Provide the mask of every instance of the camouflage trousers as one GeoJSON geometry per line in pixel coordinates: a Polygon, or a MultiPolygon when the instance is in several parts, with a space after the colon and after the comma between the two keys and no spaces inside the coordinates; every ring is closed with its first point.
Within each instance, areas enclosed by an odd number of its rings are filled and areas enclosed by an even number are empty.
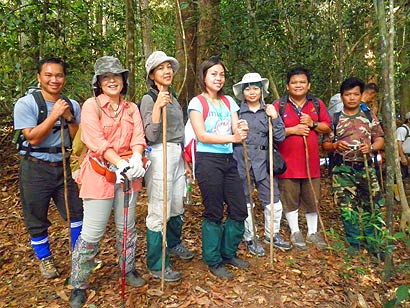
{"type": "Polygon", "coordinates": [[[335,203],[340,207],[341,215],[345,231],[346,241],[352,246],[356,248],[360,248],[362,240],[365,240],[365,245],[368,251],[374,253],[378,251],[378,246],[382,217],[380,211],[380,207],[384,205],[384,201],[377,178],[375,169],[369,165],[369,180],[366,176],[366,172],[365,168],[358,169],[342,164],[334,167],[332,173],[332,186],[335,203]],[[371,190],[369,193],[369,183],[370,182],[371,190]],[[372,195],[373,203],[369,200],[372,195]]]}

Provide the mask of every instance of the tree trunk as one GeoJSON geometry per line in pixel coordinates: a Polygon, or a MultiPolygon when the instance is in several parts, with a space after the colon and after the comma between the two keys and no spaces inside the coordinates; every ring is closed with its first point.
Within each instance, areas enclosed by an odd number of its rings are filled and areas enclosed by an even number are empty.
{"type": "Polygon", "coordinates": [[[140,17],[141,23],[142,48],[144,53],[145,60],[147,59],[149,55],[153,52],[153,41],[151,36],[152,28],[149,15],[149,0],[139,0],[140,17]]]}
{"type": "Polygon", "coordinates": [[[197,58],[197,32],[198,24],[197,20],[198,8],[197,4],[190,1],[188,6],[181,9],[179,0],[176,0],[175,6],[176,4],[177,24],[177,34],[176,45],[177,51],[176,56],[180,64],[180,68],[178,74],[175,76],[174,85],[178,93],[178,99],[185,113],[189,100],[196,95],[199,91],[197,84],[197,77],[198,69],[196,60],[197,58]]]}
{"type": "Polygon", "coordinates": [[[219,10],[220,0],[200,0],[200,18],[199,22],[197,36],[198,34],[198,49],[196,61],[196,67],[200,68],[199,67],[202,62],[212,56],[221,56],[220,51],[220,41],[219,34],[221,31],[219,24],[220,16],[219,10]]]}
{"type": "Polygon", "coordinates": [[[127,62],[127,66],[129,70],[128,81],[129,82],[128,87],[128,97],[130,101],[135,101],[135,43],[134,39],[136,30],[135,28],[134,0],[126,0],[126,18],[127,48],[127,52],[126,56],[127,62]]]}

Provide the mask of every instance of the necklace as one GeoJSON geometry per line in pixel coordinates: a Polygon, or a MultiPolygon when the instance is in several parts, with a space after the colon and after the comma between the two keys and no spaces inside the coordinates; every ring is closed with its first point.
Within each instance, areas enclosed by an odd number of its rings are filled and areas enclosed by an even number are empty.
{"type": "Polygon", "coordinates": [[[118,103],[116,108],[114,110],[114,106],[113,108],[112,104],[109,105],[110,109],[114,114],[114,118],[116,118],[119,114],[121,105],[119,104],[121,103],[118,103]]]}

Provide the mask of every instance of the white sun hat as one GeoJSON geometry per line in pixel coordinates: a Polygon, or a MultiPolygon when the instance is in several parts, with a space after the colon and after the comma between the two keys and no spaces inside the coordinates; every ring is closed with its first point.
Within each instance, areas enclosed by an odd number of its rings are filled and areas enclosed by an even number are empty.
{"type": "Polygon", "coordinates": [[[243,76],[242,80],[234,85],[233,86],[233,90],[235,97],[242,101],[243,99],[244,101],[243,93],[243,89],[251,85],[256,85],[262,88],[262,99],[269,95],[268,89],[269,87],[269,80],[266,78],[262,78],[259,73],[248,73],[243,76]]]}

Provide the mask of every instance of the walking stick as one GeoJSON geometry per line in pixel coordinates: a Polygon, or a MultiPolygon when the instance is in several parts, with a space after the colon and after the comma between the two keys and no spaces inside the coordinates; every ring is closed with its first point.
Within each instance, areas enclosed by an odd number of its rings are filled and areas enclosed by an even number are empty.
{"type": "Polygon", "coordinates": [[[126,173],[127,170],[125,170],[121,173],[124,178],[123,188],[124,198],[124,213],[123,211],[124,219],[123,234],[122,253],[121,276],[121,289],[122,307],[125,308],[125,283],[126,277],[125,279],[126,273],[125,274],[126,269],[126,258],[127,242],[128,228],[127,223],[128,225],[128,215],[129,203],[130,197],[129,199],[130,187],[130,182],[125,173],[126,173]]]}
{"type": "Polygon", "coordinates": [[[166,105],[162,109],[162,118],[163,124],[162,128],[163,134],[163,188],[163,229],[162,234],[163,232],[162,239],[162,256],[161,279],[161,291],[164,292],[165,272],[166,248],[167,221],[167,114],[166,105]]]}
{"type": "Polygon", "coordinates": [[[316,209],[321,227],[323,231],[324,237],[325,242],[328,247],[330,246],[325,230],[325,229],[322,218],[320,213],[318,204],[318,200],[313,184],[310,171],[309,158],[309,153],[307,141],[307,137],[303,135],[303,139],[305,148],[305,150],[306,168],[310,186],[313,194],[316,209]]]}
{"type": "MultiPolygon", "coordinates": [[[[253,227],[253,239],[255,247],[256,247],[257,243],[256,228],[255,223],[255,219],[253,206],[252,193],[252,186],[250,177],[249,164],[246,141],[244,139],[242,142],[243,147],[244,159],[246,174],[248,188],[249,198],[250,207],[251,219],[253,227]]],[[[257,260],[259,256],[258,253],[256,253],[257,258],[257,260]]]]}
{"type": "Polygon", "coordinates": [[[61,130],[60,128],[61,145],[62,159],[63,170],[64,192],[64,199],[66,214],[69,230],[69,253],[71,252],[72,246],[70,233],[71,225],[71,221],[69,208],[68,195],[68,182],[67,177],[68,179],[67,172],[67,163],[65,155],[66,155],[65,142],[64,132],[65,120],[62,116],[60,119],[61,130]]]}
{"type": "Polygon", "coordinates": [[[274,182],[273,167],[274,161],[273,150],[274,152],[273,143],[273,129],[272,120],[270,116],[269,119],[269,165],[270,187],[270,207],[271,205],[270,214],[270,263],[273,264],[273,238],[274,228],[273,224],[274,220],[274,182]]]}
{"type": "Polygon", "coordinates": [[[368,161],[368,156],[367,154],[363,154],[364,160],[365,172],[368,184],[369,195],[369,199],[371,207],[372,214],[374,215],[374,202],[372,193],[372,189],[370,179],[370,175],[368,161]]]}

